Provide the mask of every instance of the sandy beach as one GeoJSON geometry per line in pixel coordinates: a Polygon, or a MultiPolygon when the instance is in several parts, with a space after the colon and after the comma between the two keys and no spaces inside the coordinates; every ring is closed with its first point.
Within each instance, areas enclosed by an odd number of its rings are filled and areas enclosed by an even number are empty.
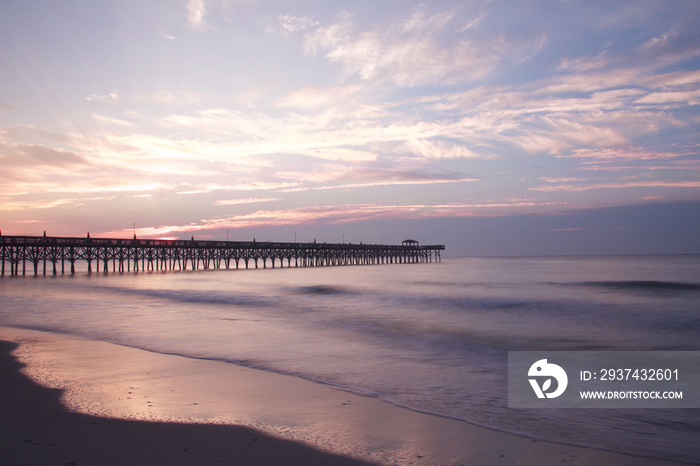
{"type": "Polygon", "coordinates": [[[107,343],[43,332],[0,327],[0,401],[0,458],[3,464],[268,464],[407,464],[430,465],[463,464],[573,464],[619,465],[671,464],[652,459],[546,442],[490,430],[464,422],[415,412],[369,397],[363,397],[295,377],[271,373],[222,362],[165,355],[107,343]]]}

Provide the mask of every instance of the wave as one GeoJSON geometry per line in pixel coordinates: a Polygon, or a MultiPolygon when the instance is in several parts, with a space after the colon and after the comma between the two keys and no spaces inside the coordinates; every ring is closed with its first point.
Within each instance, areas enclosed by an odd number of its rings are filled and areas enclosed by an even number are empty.
{"type": "Polygon", "coordinates": [[[387,300],[416,308],[437,309],[444,311],[468,311],[472,312],[489,311],[520,312],[518,311],[551,312],[557,313],[570,308],[571,303],[554,299],[535,299],[512,297],[488,297],[474,296],[466,294],[449,296],[439,296],[427,294],[395,294],[383,296],[387,300]]]}
{"type": "Polygon", "coordinates": [[[175,289],[143,289],[120,287],[102,287],[102,289],[114,292],[142,296],[150,298],[163,299],[188,303],[228,305],[237,306],[261,306],[265,307],[274,305],[271,299],[265,296],[209,290],[175,289]]]}
{"type": "Polygon", "coordinates": [[[309,286],[302,286],[291,289],[294,294],[324,295],[331,295],[346,294],[351,292],[345,288],[327,285],[311,285],[309,286]]]}
{"type": "Polygon", "coordinates": [[[597,281],[570,283],[570,285],[580,286],[599,287],[612,289],[627,290],[652,291],[700,291],[700,284],[684,282],[658,281],[649,280],[636,280],[632,281],[597,281]]]}

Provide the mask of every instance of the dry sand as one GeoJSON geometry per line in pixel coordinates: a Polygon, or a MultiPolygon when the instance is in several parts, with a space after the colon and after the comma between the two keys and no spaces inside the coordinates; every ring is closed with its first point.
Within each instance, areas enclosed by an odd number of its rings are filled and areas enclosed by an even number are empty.
{"type": "Polygon", "coordinates": [[[49,333],[0,327],[0,374],[0,465],[50,464],[267,464],[360,464],[364,461],[382,464],[446,465],[451,464],[528,464],[655,465],[672,463],[586,448],[544,442],[482,428],[468,423],[414,412],[371,397],[362,397],[318,383],[221,362],[165,355],[117,345],[49,333]]]}

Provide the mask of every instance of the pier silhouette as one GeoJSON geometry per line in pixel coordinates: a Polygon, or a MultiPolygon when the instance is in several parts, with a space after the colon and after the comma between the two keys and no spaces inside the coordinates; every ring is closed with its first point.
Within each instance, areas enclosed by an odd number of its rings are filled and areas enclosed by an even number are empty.
{"type": "Polygon", "coordinates": [[[298,267],[310,267],[441,262],[440,251],[445,249],[444,245],[419,245],[417,241],[407,240],[400,245],[316,243],[306,243],[219,241],[145,239],[91,238],[88,232],[87,237],[20,236],[0,236],[0,247],[1,277],[9,271],[10,276],[31,274],[38,275],[76,273],[76,262],[83,261],[87,263],[87,272],[109,272],[229,269],[271,267],[298,267]]]}

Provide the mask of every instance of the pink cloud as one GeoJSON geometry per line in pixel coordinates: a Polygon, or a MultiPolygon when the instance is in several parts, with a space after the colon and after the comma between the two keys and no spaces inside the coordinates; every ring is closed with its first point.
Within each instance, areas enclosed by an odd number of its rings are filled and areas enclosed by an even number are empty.
{"type": "Polygon", "coordinates": [[[646,160],[672,158],[687,154],[682,153],[655,151],[648,150],[640,147],[626,147],[624,148],[588,149],[589,148],[576,150],[568,157],[583,158],[587,158],[603,160],[646,160]]]}
{"type": "Polygon", "coordinates": [[[598,189],[615,189],[638,188],[653,188],[657,187],[668,188],[700,188],[700,181],[672,181],[651,180],[647,181],[636,181],[624,182],[602,183],[583,185],[574,185],[570,184],[534,187],[529,189],[535,191],[543,192],[566,191],[577,192],[598,189]]]}
{"type": "MultiPolygon", "coordinates": [[[[138,237],[158,237],[206,232],[214,229],[278,226],[317,223],[337,224],[376,219],[412,219],[446,217],[490,217],[510,214],[515,209],[529,208],[533,212],[540,212],[561,203],[518,200],[514,202],[475,203],[471,204],[461,203],[428,205],[422,204],[390,205],[369,204],[333,205],[277,210],[261,210],[245,214],[201,220],[200,222],[181,225],[168,225],[138,228],[136,232],[138,237]]],[[[125,229],[102,232],[102,236],[126,237],[132,235],[132,229],[125,229]]]]}

